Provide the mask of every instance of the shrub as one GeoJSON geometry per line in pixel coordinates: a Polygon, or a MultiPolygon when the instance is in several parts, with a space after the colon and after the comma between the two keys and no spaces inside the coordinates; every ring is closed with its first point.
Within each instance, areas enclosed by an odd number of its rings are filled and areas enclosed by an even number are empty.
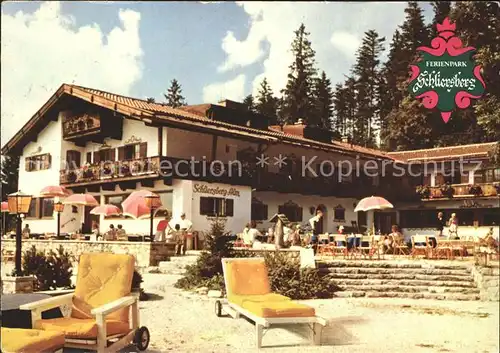
{"type": "Polygon", "coordinates": [[[131,291],[138,290],[139,292],[139,300],[141,301],[145,301],[149,299],[148,295],[141,286],[141,283],[143,283],[143,279],[141,274],[136,270],[134,270],[133,276],[132,280],[131,291]]]}
{"type": "MultiPolygon", "coordinates": [[[[287,296],[293,299],[304,299],[327,298],[333,297],[333,293],[339,289],[327,276],[323,276],[317,269],[300,269],[300,261],[291,259],[284,253],[278,251],[264,255],[265,259],[272,290],[277,293],[287,296]]],[[[223,236],[224,226],[217,220],[212,223],[211,229],[206,236],[208,241],[207,252],[203,252],[198,258],[195,264],[187,266],[184,276],[176,282],[175,287],[190,290],[201,287],[206,287],[210,290],[225,290],[225,286],[222,267],[221,259],[225,257],[254,257],[257,253],[248,251],[233,251],[228,237],[223,236]]]]}
{"type": "Polygon", "coordinates": [[[473,184],[475,185],[469,185],[469,194],[476,195],[474,196],[479,196],[483,195],[483,191],[480,185],[473,184]]]}
{"type": "Polygon", "coordinates": [[[34,286],[34,291],[41,291],[61,288],[72,288],[71,282],[72,272],[72,262],[73,256],[67,252],[66,253],[61,245],[58,249],[56,254],[52,249],[47,255],[40,251],[37,251],[35,246],[33,245],[31,249],[24,252],[23,254],[22,275],[25,276],[33,275],[35,277],[34,286]]]}
{"type": "Polygon", "coordinates": [[[431,192],[429,186],[425,185],[420,185],[416,187],[416,193],[421,196],[420,197],[424,199],[428,199],[430,196],[431,192]]]}
{"type": "Polygon", "coordinates": [[[449,184],[444,184],[440,186],[440,190],[443,196],[443,197],[452,198],[454,194],[454,188],[449,184]]]}

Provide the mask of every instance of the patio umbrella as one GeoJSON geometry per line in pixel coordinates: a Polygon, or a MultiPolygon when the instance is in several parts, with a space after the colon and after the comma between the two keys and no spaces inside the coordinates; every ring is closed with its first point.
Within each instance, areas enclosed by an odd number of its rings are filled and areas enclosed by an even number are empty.
{"type": "Polygon", "coordinates": [[[126,200],[122,202],[123,215],[127,215],[132,217],[136,219],[142,218],[146,218],[148,214],[150,218],[150,234],[151,242],[153,239],[153,211],[158,208],[162,206],[161,201],[159,195],[149,191],[144,190],[140,190],[132,193],[126,200]],[[150,202],[154,202],[155,208],[151,209],[148,205],[148,198],[150,202]]]}
{"type": "Polygon", "coordinates": [[[88,194],[73,194],[69,196],[63,201],[63,204],[73,205],[94,206],[98,206],[99,204],[98,202],[92,195],[88,194]]]}
{"type": "Polygon", "coordinates": [[[42,189],[40,193],[41,198],[42,197],[66,197],[72,194],[72,191],[71,191],[63,186],[57,185],[54,186],[47,186],[42,189]]]}
{"type": "Polygon", "coordinates": [[[364,211],[375,210],[387,209],[394,208],[392,204],[384,198],[380,197],[370,196],[372,197],[367,197],[361,200],[358,204],[354,210],[354,212],[364,211]]]}
{"type": "Polygon", "coordinates": [[[119,207],[110,204],[106,204],[104,205],[98,206],[94,208],[90,211],[90,214],[108,216],[120,215],[122,213],[119,207]]]}

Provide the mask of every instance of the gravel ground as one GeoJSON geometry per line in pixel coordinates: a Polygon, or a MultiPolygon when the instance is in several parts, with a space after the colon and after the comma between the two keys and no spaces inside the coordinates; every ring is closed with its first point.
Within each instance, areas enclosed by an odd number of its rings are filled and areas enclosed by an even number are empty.
{"type": "MultiPolygon", "coordinates": [[[[277,329],[269,330],[263,337],[263,352],[347,352],[351,353],[382,352],[432,352],[495,353],[500,351],[499,336],[499,302],[460,302],[421,300],[362,298],[336,298],[338,299],[303,301],[317,309],[317,313],[329,320],[328,326],[323,330],[322,347],[312,347],[301,335],[307,331],[299,328],[293,332],[277,329]]],[[[141,324],[147,326],[151,333],[151,343],[147,352],[196,352],[239,353],[256,351],[254,329],[252,324],[243,319],[217,318],[214,312],[214,300],[174,289],[173,284],[179,276],[156,274],[145,274],[143,283],[146,291],[153,295],[151,300],[140,303],[141,324]]],[[[124,351],[132,353],[135,349],[131,348],[124,351]]]]}

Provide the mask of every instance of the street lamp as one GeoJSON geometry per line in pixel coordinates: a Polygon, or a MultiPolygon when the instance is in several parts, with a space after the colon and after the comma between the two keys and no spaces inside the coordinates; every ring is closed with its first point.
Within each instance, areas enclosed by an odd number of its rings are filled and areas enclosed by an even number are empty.
{"type": "Polygon", "coordinates": [[[32,196],[19,191],[8,195],[8,204],[9,214],[16,214],[16,245],[15,262],[15,266],[16,276],[21,276],[21,257],[22,245],[21,214],[28,214],[32,198],[32,196]]]}
{"type": "Polygon", "coordinates": [[[58,202],[54,204],[54,209],[57,214],[57,236],[59,239],[60,235],[60,221],[61,213],[63,212],[64,208],[64,204],[60,201],[58,201],[58,202]]]}
{"type": "Polygon", "coordinates": [[[144,196],[146,206],[150,209],[150,241],[153,241],[153,221],[154,211],[160,207],[161,205],[161,201],[159,196],[153,193],[149,193],[151,194],[144,196]]]}

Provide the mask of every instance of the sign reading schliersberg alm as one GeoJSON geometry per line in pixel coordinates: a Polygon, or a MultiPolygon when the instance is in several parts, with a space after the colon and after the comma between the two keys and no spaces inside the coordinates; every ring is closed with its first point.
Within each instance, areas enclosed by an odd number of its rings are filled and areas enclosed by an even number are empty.
{"type": "Polygon", "coordinates": [[[475,64],[473,58],[476,49],[470,46],[463,48],[461,39],[455,35],[456,25],[447,18],[441,24],[437,24],[438,35],[431,42],[431,47],[422,46],[416,49],[423,54],[417,64],[410,66],[412,73],[409,86],[410,94],[417,99],[421,99],[425,108],[439,110],[445,123],[449,120],[452,112],[455,108],[466,109],[471,103],[471,98],[478,99],[484,93],[485,84],[481,74],[481,67],[475,64]]]}

